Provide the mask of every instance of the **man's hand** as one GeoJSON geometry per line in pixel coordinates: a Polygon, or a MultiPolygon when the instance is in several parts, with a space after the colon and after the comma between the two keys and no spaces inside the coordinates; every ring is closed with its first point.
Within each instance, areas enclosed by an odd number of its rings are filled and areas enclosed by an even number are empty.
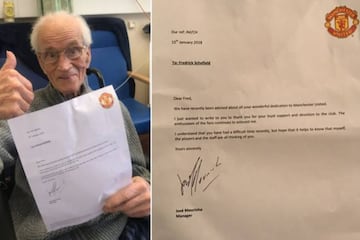
{"type": "Polygon", "coordinates": [[[33,90],[31,82],[22,75],[17,71],[15,69],[17,63],[15,55],[11,52],[7,50],[7,58],[4,64],[0,70],[0,119],[7,119],[21,115],[25,113],[29,108],[34,96],[33,90]]]}
{"type": "Polygon", "coordinates": [[[125,214],[130,217],[142,217],[150,215],[150,186],[148,182],[144,179],[138,176],[132,178],[132,183],[118,191],[106,200],[103,210],[106,212],[121,212],[125,214]]]}

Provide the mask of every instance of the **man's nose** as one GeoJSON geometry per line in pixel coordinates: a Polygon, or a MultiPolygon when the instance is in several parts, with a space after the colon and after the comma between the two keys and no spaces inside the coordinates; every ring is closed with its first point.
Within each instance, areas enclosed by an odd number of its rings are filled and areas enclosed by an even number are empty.
{"type": "Polygon", "coordinates": [[[59,69],[62,70],[68,70],[71,66],[71,59],[69,59],[63,52],[59,54],[58,64],[57,62],[57,64],[59,69]]]}

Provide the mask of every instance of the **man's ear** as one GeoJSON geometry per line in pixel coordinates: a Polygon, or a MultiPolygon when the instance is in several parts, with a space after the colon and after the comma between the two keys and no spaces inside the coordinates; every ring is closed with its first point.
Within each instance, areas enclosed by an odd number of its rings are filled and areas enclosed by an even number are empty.
{"type": "Polygon", "coordinates": [[[41,59],[37,53],[36,55],[37,59],[40,66],[42,70],[45,74],[46,76],[47,74],[45,70],[43,61],[41,59]]]}
{"type": "Polygon", "coordinates": [[[91,52],[90,45],[87,49],[86,53],[86,57],[85,61],[87,68],[90,66],[91,60],[91,52]]]}

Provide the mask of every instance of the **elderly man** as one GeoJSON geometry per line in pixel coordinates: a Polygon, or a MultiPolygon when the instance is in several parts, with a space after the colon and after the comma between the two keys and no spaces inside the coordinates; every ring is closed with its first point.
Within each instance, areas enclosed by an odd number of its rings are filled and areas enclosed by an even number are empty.
{"type": "MultiPolygon", "coordinates": [[[[32,94],[31,83],[15,70],[16,58],[11,52],[7,52],[7,59],[0,72],[0,106],[0,114],[3,113],[2,119],[23,114],[28,111],[36,111],[62,102],[90,91],[87,83],[86,70],[89,66],[91,59],[90,45],[92,40],[90,30],[83,18],[63,12],[57,12],[39,18],[34,25],[31,37],[31,45],[37,56],[40,66],[49,79],[48,86],[32,94]],[[1,86],[6,86],[12,90],[10,95],[2,96],[1,86]]],[[[0,172],[7,167],[15,165],[15,185],[9,201],[16,233],[18,240],[63,239],[108,240],[123,239],[128,233],[124,234],[128,217],[137,218],[149,216],[150,212],[150,194],[149,175],[137,134],[125,107],[121,103],[133,168],[133,178],[131,184],[119,190],[107,199],[104,206],[102,215],[86,223],[76,226],[69,227],[51,232],[47,232],[35,202],[17,154],[15,146],[6,121],[0,121],[0,172]]]]}

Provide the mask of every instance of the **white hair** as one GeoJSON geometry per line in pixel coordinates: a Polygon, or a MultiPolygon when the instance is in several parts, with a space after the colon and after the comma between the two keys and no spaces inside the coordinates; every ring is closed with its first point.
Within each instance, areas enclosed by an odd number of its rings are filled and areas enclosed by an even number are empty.
{"type": "Polygon", "coordinates": [[[75,22],[79,24],[81,33],[82,33],[83,42],[86,46],[90,46],[92,42],[91,31],[86,21],[82,16],[69,13],[65,11],[60,11],[56,12],[52,12],[38,18],[38,20],[34,23],[30,37],[31,45],[32,49],[36,52],[38,52],[40,47],[38,42],[40,29],[49,21],[51,21],[63,18],[73,18],[75,22]]]}

